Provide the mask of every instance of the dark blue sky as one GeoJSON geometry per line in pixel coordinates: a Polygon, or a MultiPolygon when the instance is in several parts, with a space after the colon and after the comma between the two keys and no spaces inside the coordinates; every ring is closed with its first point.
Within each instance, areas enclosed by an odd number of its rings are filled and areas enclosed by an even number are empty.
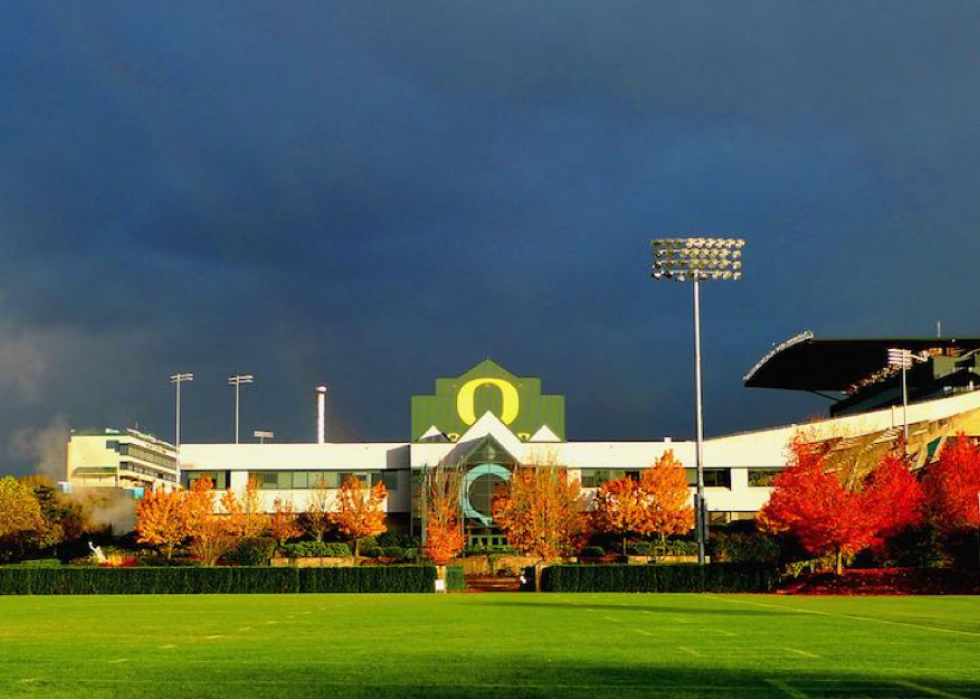
{"type": "Polygon", "coordinates": [[[399,440],[409,437],[409,394],[431,391],[436,375],[455,375],[489,355],[518,374],[540,374],[546,391],[567,394],[568,434],[573,439],[657,438],[692,434],[690,286],[655,284],[648,278],[649,239],[660,235],[731,234],[747,238],[745,280],[704,290],[707,432],[713,434],[805,418],[825,408],[818,398],[741,388],[741,377],[771,345],[809,327],[824,335],[931,334],[939,317],[950,334],[978,334],[980,234],[980,4],[973,2],[888,3],[426,2],[30,2],[4,2],[0,18],[0,470],[23,470],[51,428],[134,425],[172,437],[172,371],[196,372],[185,394],[184,441],[225,441],[232,435],[230,372],[256,374],[243,396],[243,433],[266,427],[288,442],[313,439],[313,386],[330,385],[330,433],[334,439],[399,440]]]}

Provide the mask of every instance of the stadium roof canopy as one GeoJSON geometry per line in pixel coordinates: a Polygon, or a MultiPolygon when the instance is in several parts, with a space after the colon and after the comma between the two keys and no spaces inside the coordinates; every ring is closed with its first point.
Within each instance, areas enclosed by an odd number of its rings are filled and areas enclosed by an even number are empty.
{"type": "Polygon", "coordinates": [[[953,350],[967,351],[980,349],[980,337],[960,338],[905,338],[817,339],[811,331],[805,331],[775,347],[760,360],[743,379],[746,387],[842,392],[887,365],[887,349],[910,349],[913,353],[937,349],[949,352],[953,350]]]}

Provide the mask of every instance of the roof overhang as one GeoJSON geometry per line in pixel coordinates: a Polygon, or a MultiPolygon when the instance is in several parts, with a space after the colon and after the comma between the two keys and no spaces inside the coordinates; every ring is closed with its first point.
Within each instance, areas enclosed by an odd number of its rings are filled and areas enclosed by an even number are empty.
{"type": "Polygon", "coordinates": [[[958,350],[965,352],[980,348],[980,338],[850,338],[817,339],[812,331],[805,331],[773,348],[748,373],[743,380],[746,387],[817,391],[843,392],[887,365],[887,350],[894,348],[910,350],[914,353],[925,351],[938,350],[948,353],[958,350]]]}

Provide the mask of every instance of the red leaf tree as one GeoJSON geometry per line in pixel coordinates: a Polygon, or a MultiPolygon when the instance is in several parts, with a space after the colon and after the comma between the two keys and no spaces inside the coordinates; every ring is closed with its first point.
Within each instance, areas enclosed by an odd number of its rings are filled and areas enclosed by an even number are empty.
{"type": "Polygon", "coordinates": [[[980,492],[980,449],[961,433],[956,439],[949,442],[942,451],[938,462],[928,467],[924,482],[929,517],[941,532],[948,534],[959,530],[980,527],[980,504],[977,497],[980,492]]]}
{"type": "Polygon", "coordinates": [[[834,553],[838,575],[843,572],[843,557],[859,551],[872,543],[875,532],[875,523],[865,510],[866,500],[863,493],[846,491],[835,473],[826,473],[822,454],[798,437],[791,445],[792,454],[790,465],[775,478],[769,501],[760,513],[759,520],[763,527],[775,532],[790,532],[796,535],[802,544],[810,553],[821,555],[834,553]]]}
{"type": "Polygon", "coordinates": [[[886,540],[923,521],[923,508],[925,500],[923,489],[917,478],[908,469],[903,459],[893,455],[885,457],[875,470],[871,473],[864,487],[864,495],[866,514],[873,522],[874,536],[871,544],[879,548],[886,540]]]}

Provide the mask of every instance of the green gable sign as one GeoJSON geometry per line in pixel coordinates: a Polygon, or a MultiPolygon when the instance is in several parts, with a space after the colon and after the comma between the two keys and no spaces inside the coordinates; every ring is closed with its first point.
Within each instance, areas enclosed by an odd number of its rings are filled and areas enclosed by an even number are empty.
{"type": "Polygon", "coordinates": [[[565,408],[563,395],[542,395],[541,390],[541,379],[532,377],[517,377],[488,358],[457,378],[436,378],[435,395],[412,396],[412,441],[416,442],[433,426],[454,441],[488,411],[494,414],[519,438],[526,441],[545,425],[561,440],[565,440],[565,408]]]}

